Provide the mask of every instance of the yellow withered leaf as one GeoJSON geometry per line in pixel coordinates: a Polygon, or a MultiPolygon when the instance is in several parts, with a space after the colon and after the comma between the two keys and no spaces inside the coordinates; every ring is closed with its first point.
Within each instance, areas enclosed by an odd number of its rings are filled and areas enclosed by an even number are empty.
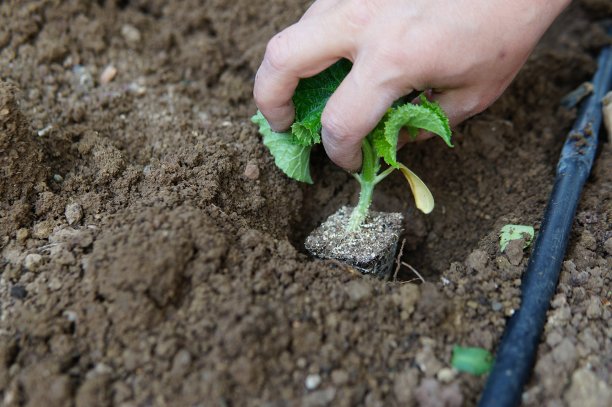
{"type": "Polygon", "coordinates": [[[429,214],[434,208],[434,199],[432,194],[423,181],[413,172],[400,162],[399,164],[399,168],[407,180],[411,188],[415,201],[416,207],[424,213],[429,214]]]}

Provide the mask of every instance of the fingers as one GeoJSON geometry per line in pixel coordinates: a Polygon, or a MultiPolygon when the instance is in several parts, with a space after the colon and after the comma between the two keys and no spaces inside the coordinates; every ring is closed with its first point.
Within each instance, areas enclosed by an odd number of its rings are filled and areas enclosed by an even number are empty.
{"type": "MultiPolygon", "coordinates": [[[[454,127],[471,117],[485,110],[495,99],[495,97],[487,95],[475,88],[471,87],[466,88],[452,89],[443,91],[433,92],[428,99],[437,101],[448,117],[450,126],[454,127]]],[[[416,138],[411,137],[406,130],[401,130],[398,142],[398,149],[402,147],[409,142],[425,140],[435,136],[432,132],[421,131],[416,138]]]]}
{"type": "Polygon", "coordinates": [[[337,32],[337,27],[341,26],[340,21],[343,13],[336,12],[323,14],[314,19],[305,19],[277,34],[268,44],[264,58],[255,78],[254,95],[257,106],[269,122],[273,129],[277,131],[284,131],[292,124],[294,117],[294,108],[291,100],[299,79],[312,76],[326,68],[342,57],[348,55],[352,44],[352,36],[347,32],[337,32]]]}
{"type": "Polygon", "coordinates": [[[397,87],[392,86],[373,80],[376,76],[371,74],[372,70],[369,64],[360,64],[356,63],[352,70],[329,100],[322,114],[322,140],[327,154],[334,163],[350,171],[355,171],[360,168],[362,159],[361,150],[362,139],[375,127],[391,104],[399,96],[397,87]]]}
{"type": "Polygon", "coordinates": [[[317,16],[328,11],[337,5],[341,0],[317,0],[309,7],[303,15],[301,20],[317,16]]]}
{"type": "Polygon", "coordinates": [[[438,102],[448,116],[451,127],[454,127],[467,119],[485,110],[495,99],[495,97],[490,97],[484,93],[473,87],[464,87],[466,88],[453,89],[432,94],[432,99],[438,102]]]}

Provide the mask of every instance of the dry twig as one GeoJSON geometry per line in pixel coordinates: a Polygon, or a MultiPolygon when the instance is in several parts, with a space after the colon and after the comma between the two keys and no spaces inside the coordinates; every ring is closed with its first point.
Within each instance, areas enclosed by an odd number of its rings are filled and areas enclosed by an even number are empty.
{"type": "Polygon", "coordinates": [[[405,262],[401,262],[401,264],[409,268],[424,284],[425,280],[419,272],[413,267],[409,264],[405,262]]]}
{"type": "Polygon", "coordinates": [[[401,260],[400,260],[403,254],[403,251],[406,239],[404,238],[402,241],[400,249],[396,259],[396,267],[394,272],[393,279],[394,283],[397,279],[397,276],[399,271],[401,267],[401,260]]]}

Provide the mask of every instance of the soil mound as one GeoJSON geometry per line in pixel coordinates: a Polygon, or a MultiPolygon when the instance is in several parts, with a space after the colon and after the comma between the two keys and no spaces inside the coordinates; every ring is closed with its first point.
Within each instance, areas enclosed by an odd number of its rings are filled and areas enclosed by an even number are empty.
{"type": "Polygon", "coordinates": [[[48,172],[44,164],[44,158],[41,147],[36,141],[32,132],[25,118],[19,108],[16,98],[16,88],[5,81],[0,81],[0,238],[6,236],[28,222],[31,201],[37,186],[39,190],[43,188],[48,172]]]}

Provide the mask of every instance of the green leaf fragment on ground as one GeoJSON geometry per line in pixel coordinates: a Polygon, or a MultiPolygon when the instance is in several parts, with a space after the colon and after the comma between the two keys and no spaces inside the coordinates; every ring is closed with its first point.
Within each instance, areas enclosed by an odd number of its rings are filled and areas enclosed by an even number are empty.
{"type": "Polygon", "coordinates": [[[508,224],[503,226],[500,232],[500,250],[504,252],[509,242],[513,240],[525,239],[525,249],[531,244],[535,233],[533,226],[523,225],[518,225],[508,224]]]}
{"type": "Polygon", "coordinates": [[[259,125],[259,131],[262,135],[264,145],[269,149],[275,160],[275,164],[289,177],[300,181],[312,184],[312,179],[310,175],[309,166],[311,147],[302,145],[297,142],[292,134],[288,132],[284,133],[278,133],[273,131],[264,116],[258,111],[256,115],[252,117],[252,121],[259,125]]]}
{"type": "Polygon", "coordinates": [[[468,347],[454,346],[453,349],[451,363],[452,367],[459,371],[468,373],[479,376],[488,373],[491,369],[493,365],[494,359],[490,352],[484,348],[474,347],[468,347]]]}

